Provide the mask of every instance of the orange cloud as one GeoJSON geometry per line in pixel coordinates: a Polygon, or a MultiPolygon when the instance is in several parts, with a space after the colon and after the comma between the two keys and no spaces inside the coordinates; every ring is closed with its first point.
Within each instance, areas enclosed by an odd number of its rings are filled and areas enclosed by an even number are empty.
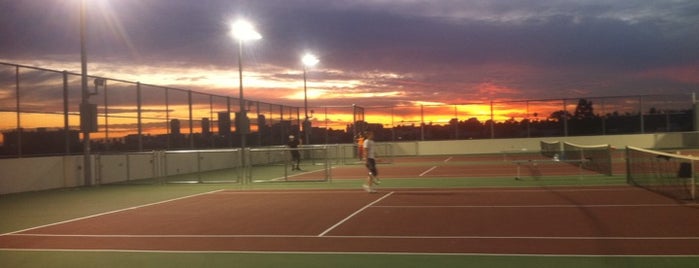
{"type": "Polygon", "coordinates": [[[657,78],[669,80],[682,83],[695,84],[699,83],[699,68],[697,64],[692,65],[676,66],[664,68],[654,69],[649,70],[640,72],[634,75],[641,78],[657,78]]]}
{"type": "Polygon", "coordinates": [[[506,99],[508,95],[513,95],[519,93],[518,89],[509,88],[505,86],[501,86],[496,84],[492,82],[484,82],[476,86],[477,90],[481,96],[487,96],[491,99],[506,99]]]}

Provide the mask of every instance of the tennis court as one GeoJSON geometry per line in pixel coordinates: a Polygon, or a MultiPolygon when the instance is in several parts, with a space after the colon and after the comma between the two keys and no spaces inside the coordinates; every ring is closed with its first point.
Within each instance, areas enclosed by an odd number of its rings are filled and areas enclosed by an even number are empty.
{"type": "Polygon", "coordinates": [[[504,189],[500,188],[407,190],[387,189],[373,195],[358,191],[340,190],[250,191],[221,190],[174,200],[125,209],[48,225],[1,236],[0,243],[4,248],[48,250],[53,249],[159,251],[201,251],[363,252],[444,253],[613,255],[699,255],[699,214],[694,204],[679,204],[673,200],[633,187],[590,187],[578,188],[560,187],[554,188],[504,189]]]}
{"type": "MultiPolygon", "coordinates": [[[[680,259],[699,255],[699,210],[695,202],[681,200],[626,184],[625,175],[613,176],[604,175],[566,163],[550,162],[527,166],[526,178],[514,180],[517,164],[501,155],[481,156],[440,156],[396,158],[389,164],[379,165],[382,182],[378,193],[366,193],[359,188],[366,173],[362,165],[344,165],[332,167],[332,181],[205,185],[115,185],[125,192],[130,187],[147,187],[156,191],[202,187],[194,193],[129,205],[16,229],[0,235],[0,250],[8,252],[126,252],[149,255],[154,252],[183,253],[311,254],[359,254],[451,256],[569,256],[584,257],[615,256],[680,259]]],[[[320,171],[306,170],[290,178],[299,178],[320,171]]],[[[623,173],[624,165],[615,158],[614,170],[623,173]]],[[[540,159],[536,154],[518,155],[519,159],[540,159]]]]}

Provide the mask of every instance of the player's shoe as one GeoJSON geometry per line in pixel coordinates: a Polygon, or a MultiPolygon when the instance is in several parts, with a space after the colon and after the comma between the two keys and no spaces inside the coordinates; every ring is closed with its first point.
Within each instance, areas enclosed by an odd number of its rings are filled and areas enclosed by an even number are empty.
{"type": "Polygon", "coordinates": [[[376,190],[369,186],[365,184],[361,186],[363,187],[362,188],[366,191],[370,193],[375,193],[376,191],[376,190]]]}
{"type": "Polygon", "coordinates": [[[371,180],[374,184],[378,184],[377,185],[381,183],[382,182],[378,179],[379,178],[375,176],[370,172],[369,171],[368,175],[371,179],[371,180]]]}

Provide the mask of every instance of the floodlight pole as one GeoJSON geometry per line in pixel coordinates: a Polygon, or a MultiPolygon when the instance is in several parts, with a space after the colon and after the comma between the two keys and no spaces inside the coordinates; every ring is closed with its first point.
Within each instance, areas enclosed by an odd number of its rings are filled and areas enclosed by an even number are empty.
{"type": "Polygon", "coordinates": [[[243,75],[242,58],[243,42],[247,40],[253,40],[262,38],[260,34],[253,29],[252,25],[251,25],[245,21],[239,20],[232,25],[232,32],[233,36],[238,42],[238,57],[239,79],[239,112],[238,114],[240,118],[236,117],[236,124],[237,122],[236,131],[239,133],[241,142],[240,149],[241,147],[241,163],[243,171],[243,182],[246,182],[247,178],[246,170],[246,159],[245,155],[246,145],[246,137],[249,127],[245,106],[245,101],[243,91],[243,75]]]}
{"type": "Polygon", "coordinates": [[[310,144],[310,137],[309,120],[308,109],[307,88],[307,64],[303,64],[303,69],[304,91],[304,108],[305,118],[303,124],[303,130],[305,135],[304,142],[306,144],[310,144]]]}
{"type": "MultiPolygon", "coordinates": [[[[245,154],[246,142],[246,136],[247,134],[244,127],[242,127],[243,123],[246,122],[245,117],[247,117],[245,107],[245,103],[243,89],[243,68],[242,61],[243,39],[238,40],[239,45],[238,54],[239,81],[239,114],[240,118],[234,119],[238,122],[236,131],[240,134],[240,138],[241,146],[240,144],[241,154],[241,165],[243,166],[243,170],[245,170],[246,162],[245,154]]],[[[243,177],[244,182],[245,180],[246,174],[244,172],[243,177]]]]}
{"type": "MultiPolygon", "coordinates": [[[[81,92],[82,100],[81,104],[84,108],[89,102],[88,82],[87,73],[86,31],[86,0],[82,0],[80,8],[80,30],[81,64],[81,92]]],[[[82,126],[83,138],[83,159],[84,183],[86,187],[92,185],[92,165],[91,160],[90,129],[86,126],[82,126]]],[[[88,120],[81,120],[81,124],[82,124],[88,120]]],[[[81,113],[81,118],[88,115],[82,114],[81,113]]]]}

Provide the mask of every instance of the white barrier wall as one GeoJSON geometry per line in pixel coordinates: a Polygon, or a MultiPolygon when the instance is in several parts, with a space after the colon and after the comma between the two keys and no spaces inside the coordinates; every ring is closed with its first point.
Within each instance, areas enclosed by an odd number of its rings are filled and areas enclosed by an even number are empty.
{"type": "Polygon", "coordinates": [[[102,174],[99,179],[99,183],[106,184],[119,182],[128,180],[129,170],[128,159],[128,155],[101,155],[95,159],[97,159],[96,165],[98,166],[98,170],[97,174],[102,174]]]}
{"type": "MultiPolygon", "coordinates": [[[[433,141],[417,142],[413,153],[411,145],[393,146],[403,149],[409,155],[439,155],[462,154],[486,154],[525,149],[529,151],[538,151],[540,146],[540,141],[563,141],[585,145],[608,144],[621,149],[628,145],[645,148],[681,148],[686,147],[683,135],[675,135],[671,134],[649,134],[627,135],[601,136],[560,137],[544,138],[499,139],[475,140],[433,141]]],[[[693,137],[697,137],[695,132],[693,137]]]]}
{"type": "Polygon", "coordinates": [[[0,160],[0,194],[42,190],[73,187],[79,186],[83,184],[82,157],[74,156],[57,156],[53,157],[28,158],[6,159],[0,160]]]}
{"type": "MultiPolygon", "coordinates": [[[[505,139],[434,141],[402,142],[390,143],[393,156],[442,155],[477,154],[490,154],[523,149],[531,151],[539,151],[539,141],[563,141],[581,144],[610,144],[620,149],[628,145],[644,148],[664,149],[699,148],[699,132],[685,132],[683,133],[669,133],[599,136],[505,139]]],[[[62,188],[84,186],[82,163],[82,156],[55,156],[30,158],[0,159],[0,194],[4,194],[62,188]]],[[[153,153],[135,153],[133,154],[105,155],[94,156],[95,167],[93,171],[95,179],[94,184],[104,184],[151,178],[157,176],[155,161],[162,161],[153,153]]],[[[168,152],[165,161],[166,175],[182,174],[226,168],[237,165],[239,158],[235,151],[219,152],[190,151],[186,152],[168,152]]],[[[341,159],[352,158],[355,148],[353,144],[337,144],[333,150],[341,159]]],[[[386,142],[376,141],[381,144],[386,142]]]]}

